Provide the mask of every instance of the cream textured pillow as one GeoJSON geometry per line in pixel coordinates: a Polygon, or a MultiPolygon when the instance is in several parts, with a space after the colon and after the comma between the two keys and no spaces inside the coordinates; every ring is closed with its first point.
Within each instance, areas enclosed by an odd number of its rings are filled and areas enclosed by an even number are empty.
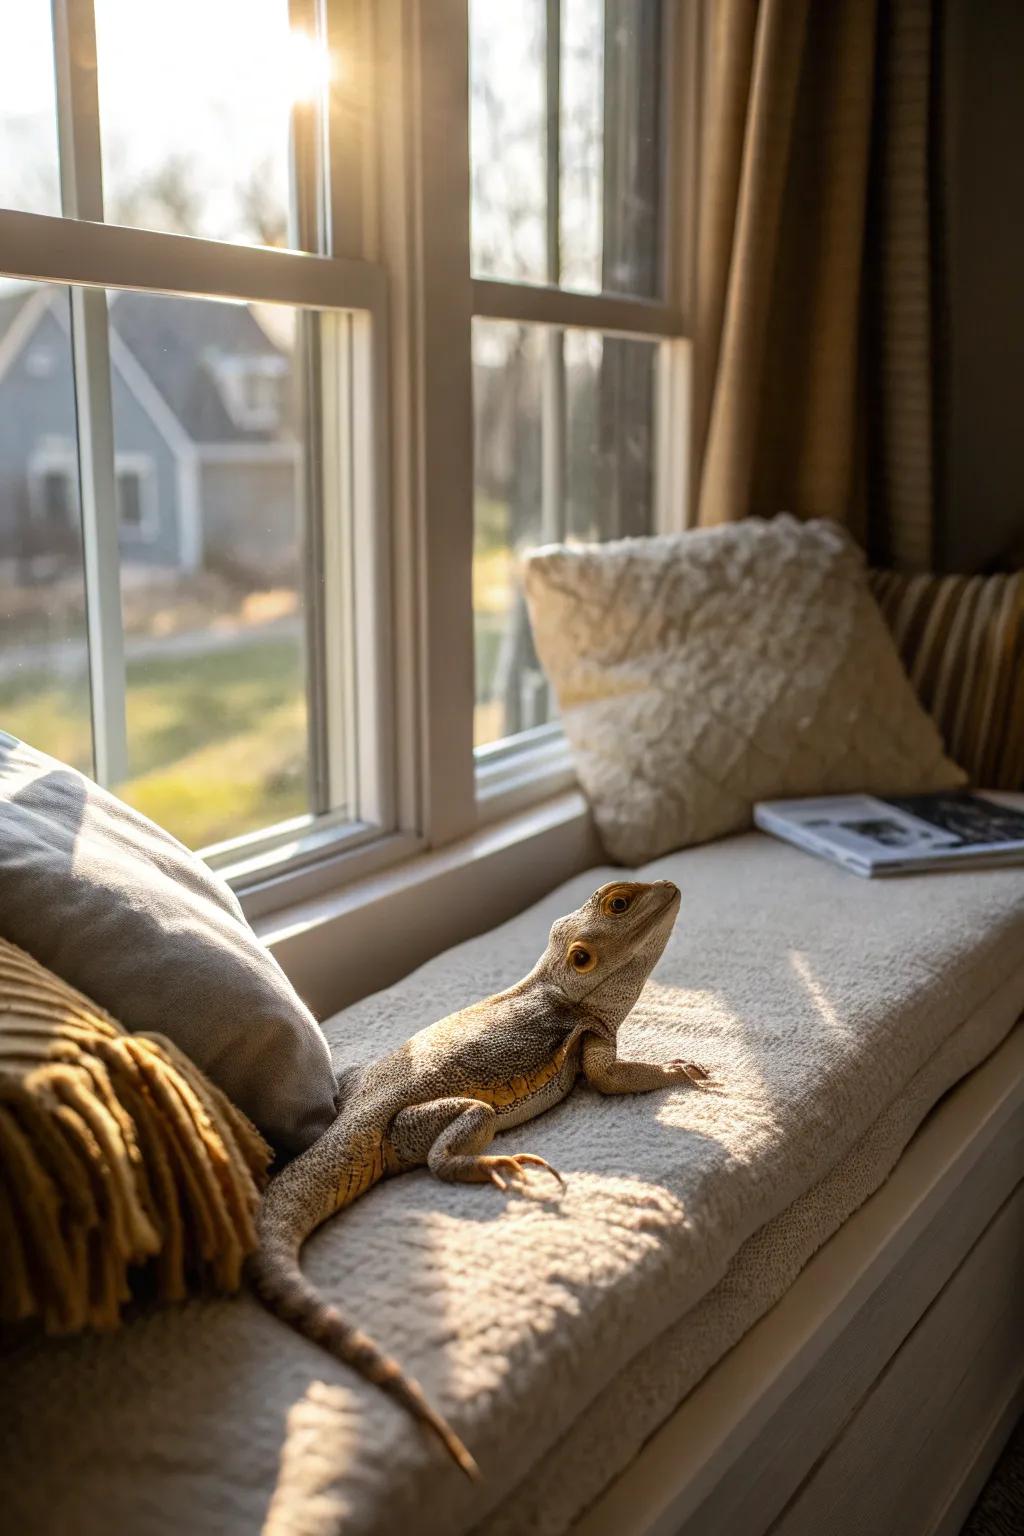
{"type": "Polygon", "coordinates": [[[747,827],[757,799],[854,791],[901,793],[947,789],[964,783],[964,774],[945,755],[936,727],[917,701],[883,619],[868,589],[863,556],[838,525],[783,515],[675,536],[629,539],[609,544],[541,549],[527,557],[526,588],[538,654],[555,689],[579,777],[609,855],[626,864],[641,864],[667,851],[747,827]]]}

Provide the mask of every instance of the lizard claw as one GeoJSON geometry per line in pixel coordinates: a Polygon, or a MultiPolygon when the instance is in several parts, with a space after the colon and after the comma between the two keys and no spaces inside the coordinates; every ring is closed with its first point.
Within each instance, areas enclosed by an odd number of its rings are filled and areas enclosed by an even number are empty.
{"type": "Polygon", "coordinates": [[[564,1190],[565,1182],[561,1175],[543,1158],[533,1154],[510,1154],[481,1157],[480,1161],[484,1166],[491,1181],[500,1189],[504,1191],[508,1189],[510,1183],[525,1188],[528,1183],[527,1167],[538,1166],[551,1175],[564,1190]]]}
{"type": "Polygon", "coordinates": [[[526,1164],[540,1167],[552,1176],[563,1190],[567,1187],[565,1181],[559,1172],[542,1157],[532,1154],[517,1154],[516,1159],[519,1164],[526,1164]]]}
{"type": "Polygon", "coordinates": [[[676,1059],[666,1064],[665,1070],[668,1075],[679,1078],[683,1078],[698,1086],[710,1080],[711,1075],[706,1068],[697,1063],[676,1059]]]}

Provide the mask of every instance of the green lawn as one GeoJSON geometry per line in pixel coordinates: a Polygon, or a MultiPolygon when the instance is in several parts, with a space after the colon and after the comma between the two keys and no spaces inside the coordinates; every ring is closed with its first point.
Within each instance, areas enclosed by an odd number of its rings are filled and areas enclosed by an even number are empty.
{"type": "MultiPolygon", "coordinates": [[[[297,815],[308,809],[306,785],[306,709],[299,642],[277,637],[197,657],[152,658],[127,664],[127,713],[131,777],[117,793],[195,848],[297,815]]],[[[35,671],[0,683],[0,725],[43,750],[90,771],[88,686],[35,671]]]]}
{"type": "MultiPolygon", "coordinates": [[[[195,849],[299,815],[308,810],[306,714],[301,641],[278,635],[197,656],[165,656],[127,663],[127,721],[131,777],[116,789],[119,794],[195,849]]],[[[88,679],[63,679],[38,668],[0,682],[0,727],[90,774],[92,761],[88,679]]],[[[497,658],[517,578],[514,552],[501,544],[478,550],[474,564],[474,617],[476,664],[476,741],[494,740],[503,730],[503,701],[495,696],[497,658]]]]}

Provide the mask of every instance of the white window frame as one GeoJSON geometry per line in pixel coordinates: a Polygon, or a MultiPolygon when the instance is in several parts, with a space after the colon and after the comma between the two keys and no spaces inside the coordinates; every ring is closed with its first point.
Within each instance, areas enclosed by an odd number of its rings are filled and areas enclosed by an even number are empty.
{"type": "MultiPolygon", "coordinates": [[[[206,852],[239,890],[247,913],[282,945],[306,953],[311,936],[343,919],[364,887],[428,850],[456,849],[471,868],[483,847],[518,871],[503,899],[512,911],[519,878],[535,880],[538,828],[550,839],[565,804],[566,847],[585,845],[579,796],[554,796],[574,779],[557,723],[474,755],[472,322],[475,316],[661,340],[660,423],[656,470],[658,526],[685,527],[691,270],[683,211],[694,206],[698,0],[668,0],[666,163],[663,178],[664,293],[652,301],[472,278],[470,267],[468,0],[289,0],[296,21],[319,20],[331,53],[343,61],[330,80],[326,120],[296,115],[295,148],[300,242],[314,254],[242,246],[102,223],[96,79],[74,61],[96,55],[91,0],[54,0],[63,217],[0,210],[0,270],[12,277],[70,285],[74,364],[80,397],[79,450],[84,554],[90,590],[99,595],[88,611],[97,777],[115,783],[127,759],[106,293],[117,288],[272,303],[335,314],[350,346],[351,367],[325,370],[316,380],[325,419],[351,424],[326,461],[319,440],[302,462],[315,478],[304,490],[344,513],[325,519],[310,568],[327,579],[314,659],[327,704],[321,771],[327,782],[344,758],[344,776],[359,786],[352,819],[301,820],[206,852]],[[520,858],[485,824],[508,817],[509,839],[531,852],[520,858]]],[[[422,882],[423,858],[409,864],[409,880],[422,882]]]]}

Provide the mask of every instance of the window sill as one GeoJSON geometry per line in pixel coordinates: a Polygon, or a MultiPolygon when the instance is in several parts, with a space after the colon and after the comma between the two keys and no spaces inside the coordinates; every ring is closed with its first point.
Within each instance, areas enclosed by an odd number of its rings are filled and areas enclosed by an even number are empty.
{"type": "Polygon", "coordinates": [[[554,722],[520,734],[517,738],[478,750],[476,754],[476,788],[478,825],[483,826],[528,809],[532,805],[576,787],[576,779],[570,751],[560,725],[554,722]]]}
{"type": "MultiPolygon", "coordinates": [[[[262,920],[269,924],[286,913],[320,896],[329,898],[343,888],[408,861],[425,851],[424,840],[411,832],[382,833],[378,827],[346,819],[341,812],[317,819],[300,818],[266,834],[254,834],[204,850],[208,862],[233,887],[250,922],[262,920]]],[[[476,827],[487,827],[533,809],[577,787],[567,742],[556,722],[478,751],[476,758],[476,827]]]]}
{"type": "Polygon", "coordinates": [[[380,829],[363,823],[330,824],[330,818],[323,818],[327,824],[297,838],[291,847],[276,841],[250,859],[236,859],[227,865],[211,860],[218,873],[232,885],[250,923],[262,920],[269,922],[305,903],[407,860],[422,850],[423,840],[412,832],[381,833],[380,829]]]}
{"type": "Polygon", "coordinates": [[[442,950],[502,922],[574,874],[602,859],[587,805],[579,791],[569,791],[490,825],[444,848],[419,854],[346,885],[262,917],[254,916],[254,927],[317,1016],[328,1016],[358,998],[390,984],[442,950]]]}

